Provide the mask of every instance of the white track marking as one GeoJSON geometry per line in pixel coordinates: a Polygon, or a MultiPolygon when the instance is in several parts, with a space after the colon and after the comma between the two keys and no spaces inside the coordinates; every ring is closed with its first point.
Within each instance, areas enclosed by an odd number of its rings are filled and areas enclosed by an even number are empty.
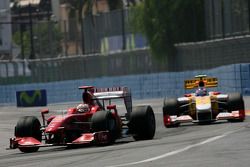
{"type": "Polygon", "coordinates": [[[105,167],[115,167],[132,166],[138,164],[150,162],[164,158],[177,154],[181,153],[190,149],[196,147],[215,141],[227,136],[228,135],[240,130],[244,128],[239,128],[241,129],[238,129],[234,131],[227,132],[221,135],[213,137],[201,142],[191,145],[185,147],[181,149],[180,149],[170,152],[164,154],[151,158],[139,161],[127,163],[115,165],[107,166],[105,167]]]}

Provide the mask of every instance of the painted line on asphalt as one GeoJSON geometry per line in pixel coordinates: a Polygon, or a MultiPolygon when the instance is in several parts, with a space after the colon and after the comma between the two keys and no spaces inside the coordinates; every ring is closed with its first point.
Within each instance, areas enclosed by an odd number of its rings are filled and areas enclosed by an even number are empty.
{"type": "Polygon", "coordinates": [[[164,158],[177,154],[184,152],[192,148],[204,145],[220,139],[229,135],[230,134],[231,134],[244,128],[245,127],[238,129],[234,131],[230,131],[218,136],[212,137],[208,139],[198,143],[184,147],[185,148],[180,149],[170,152],[154,157],[147,159],[139,161],[132,162],[128,163],[114,165],[108,166],[105,167],[116,167],[131,166],[144,163],[155,161],[160,159],[164,158]]]}

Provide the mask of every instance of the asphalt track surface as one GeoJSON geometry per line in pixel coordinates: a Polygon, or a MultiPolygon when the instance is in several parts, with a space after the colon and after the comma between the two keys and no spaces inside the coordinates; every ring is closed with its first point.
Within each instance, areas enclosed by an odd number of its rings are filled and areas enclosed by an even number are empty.
{"type": "MultiPolygon", "coordinates": [[[[78,166],[95,167],[121,167],[125,166],[148,167],[160,167],[164,166],[175,167],[209,167],[213,166],[228,167],[250,167],[250,117],[246,118],[245,122],[241,123],[230,123],[226,121],[219,122],[208,125],[184,124],[177,128],[166,129],[163,125],[162,118],[162,99],[153,99],[149,100],[135,100],[134,104],[151,104],[155,113],[157,124],[156,134],[154,140],[140,141],[135,142],[131,137],[117,141],[114,145],[102,147],[98,146],[85,147],[74,149],[68,149],[64,147],[56,147],[40,148],[38,152],[26,154],[21,152],[17,149],[13,150],[6,150],[9,144],[9,138],[13,137],[15,124],[21,116],[29,115],[33,115],[40,117],[39,108],[28,108],[4,107],[0,107],[0,167],[9,167],[13,166],[24,167],[44,166],[53,167],[57,166],[64,167],[74,167],[78,166]]],[[[52,110],[61,110],[73,105],[71,104],[58,104],[47,106],[52,110]]],[[[250,108],[250,98],[245,98],[245,106],[248,111],[250,108]]]]}

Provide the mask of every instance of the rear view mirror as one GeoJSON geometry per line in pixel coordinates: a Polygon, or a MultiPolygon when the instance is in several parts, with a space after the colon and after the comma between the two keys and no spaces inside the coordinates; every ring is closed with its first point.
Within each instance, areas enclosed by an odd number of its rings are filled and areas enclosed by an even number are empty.
{"type": "Polygon", "coordinates": [[[44,115],[49,113],[49,109],[42,109],[41,112],[42,117],[43,121],[43,126],[45,126],[45,116],[44,115]]]}
{"type": "Polygon", "coordinates": [[[41,114],[48,114],[49,113],[49,109],[42,109],[41,112],[41,114]]]}

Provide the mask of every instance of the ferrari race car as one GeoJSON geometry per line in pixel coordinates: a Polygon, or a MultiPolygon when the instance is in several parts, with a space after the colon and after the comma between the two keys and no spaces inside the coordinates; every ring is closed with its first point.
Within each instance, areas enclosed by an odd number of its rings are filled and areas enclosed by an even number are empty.
{"type": "Polygon", "coordinates": [[[186,94],[182,97],[172,99],[164,98],[163,115],[163,120],[165,127],[169,128],[170,127],[178,127],[181,123],[192,122],[201,124],[204,123],[210,123],[217,120],[227,120],[231,122],[240,122],[244,121],[245,117],[245,113],[244,102],[241,94],[239,93],[226,94],[222,94],[216,91],[212,91],[208,92],[206,88],[216,87],[218,83],[217,78],[208,77],[205,75],[198,75],[193,79],[185,81],[184,85],[186,89],[191,89],[196,88],[195,93],[186,94]]]}
{"type": "Polygon", "coordinates": [[[81,146],[93,144],[100,145],[105,145],[112,144],[116,139],[124,137],[131,136],[136,140],[142,140],[153,139],[155,132],[156,125],[155,124],[155,116],[152,107],[148,105],[132,107],[132,101],[131,94],[128,88],[124,87],[106,88],[95,88],[92,86],[83,86],[78,88],[84,90],[82,95],[83,103],[78,105],[77,107],[69,108],[66,114],[50,116],[47,120],[44,115],[50,112],[47,108],[41,111],[43,125],[41,125],[39,119],[33,116],[26,116],[20,118],[15,127],[15,137],[10,139],[10,144],[9,149],[14,149],[18,148],[21,152],[36,152],[40,147],[59,146],[81,146]],[[119,112],[119,114],[116,105],[112,103],[112,100],[117,100],[119,99],[123,99],[125,104],[123,115],[119,112]]]}

